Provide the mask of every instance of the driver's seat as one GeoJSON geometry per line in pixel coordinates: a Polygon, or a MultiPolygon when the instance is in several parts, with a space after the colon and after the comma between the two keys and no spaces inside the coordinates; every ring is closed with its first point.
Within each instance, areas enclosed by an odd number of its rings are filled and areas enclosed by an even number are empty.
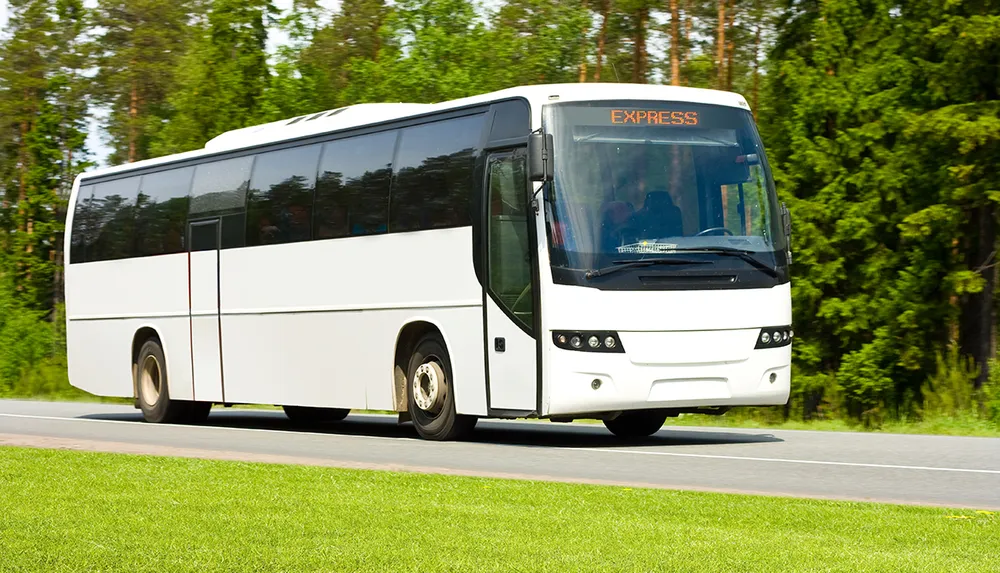
{"type": "Polygon", "coordinates": [[[681,211],[673,202],[668,192],[664,191],[650,191],[646,195],[643,206],[635,215],[635,226],[641,237],[651,239],[679,236],[683,235],[683,224],[681,211]]]}

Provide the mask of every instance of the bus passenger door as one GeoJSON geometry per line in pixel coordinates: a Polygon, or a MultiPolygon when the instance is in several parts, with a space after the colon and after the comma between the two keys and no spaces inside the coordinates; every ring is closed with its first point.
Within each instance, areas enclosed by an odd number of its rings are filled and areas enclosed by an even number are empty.
{"type": "Polygon", "coordinates": [[[189,291],[191,342],[194,388],[194,399],[198,401],[224,402],[221,351],[219,268],[220,223],[219,219],[189,223],[189,291]]]}
{"type": "Polygon", "coordinates": [[[526,170],[526,155],[523,149],[507,152],[490,154],[487,164],[486,290],[485,294],[489,405],[491,409],[525,411],[537,410],[537,385],[535,325],[535,302],[537,294],[532,261],[531,221],[526,170]]]}

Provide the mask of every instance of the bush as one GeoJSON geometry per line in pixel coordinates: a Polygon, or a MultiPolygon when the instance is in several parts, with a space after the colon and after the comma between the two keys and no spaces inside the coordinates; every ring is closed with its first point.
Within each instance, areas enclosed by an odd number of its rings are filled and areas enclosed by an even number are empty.
{"type": "Polygon", "coordinates": [[[971,357],[961,356],[956,347],[951,347],[943,357],[939,352],[936,358],[937,367],[935,373],[922,387],[923,404],[919,410],[922,417],[939,416],[954,416],[971,413],[977,411],[977,402],[974,390],[974,385],[979,372],[971,357]]]}

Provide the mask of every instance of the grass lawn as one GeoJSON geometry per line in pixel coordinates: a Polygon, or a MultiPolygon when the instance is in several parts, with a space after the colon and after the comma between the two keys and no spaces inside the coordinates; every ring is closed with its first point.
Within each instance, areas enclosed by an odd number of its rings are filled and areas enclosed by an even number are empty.
{"type": "Polygon", "coordinates": [[[976,511],[516,481],[14,448],[0,448],[0,571],[471,571],[950,571],[1000,571],[1000,515],[976,511]]]}

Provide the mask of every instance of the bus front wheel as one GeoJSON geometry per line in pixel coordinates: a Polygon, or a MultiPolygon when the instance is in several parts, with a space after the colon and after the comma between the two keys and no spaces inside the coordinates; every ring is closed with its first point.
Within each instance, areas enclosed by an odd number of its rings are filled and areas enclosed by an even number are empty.
{"type": "Polygon", "coordinates": [[[623,412],[615,418],[604,421],[605,427],[620,438],[631,439],[647,437],[657,432],[664,425],[668,412],[661,410],[637,410],[623,412]]]}
{"type": "Polygon", "coordinates": [[[407,386],[408,408],[410,416],[419,435],[424,439],[441,441],[459,439],[469,434],[473,429],[478,419],[474,416],[460,415],[456,412],[451,364],[445,344],[438,335],[432,334],[421,339],[414,348],[408,366],[407,386]]]}
{"type": "Polygon", "coordinates": [[[174,400],[170,398],[166,363],[162,347],[157,339],[151,338],[144,343],[138,353],[135,366],[136,378],[136,392],[138,404],[145,420],[152,423],[203,423],[207,418],[212,406],[211,402],[194,402],[174,400]]]}

